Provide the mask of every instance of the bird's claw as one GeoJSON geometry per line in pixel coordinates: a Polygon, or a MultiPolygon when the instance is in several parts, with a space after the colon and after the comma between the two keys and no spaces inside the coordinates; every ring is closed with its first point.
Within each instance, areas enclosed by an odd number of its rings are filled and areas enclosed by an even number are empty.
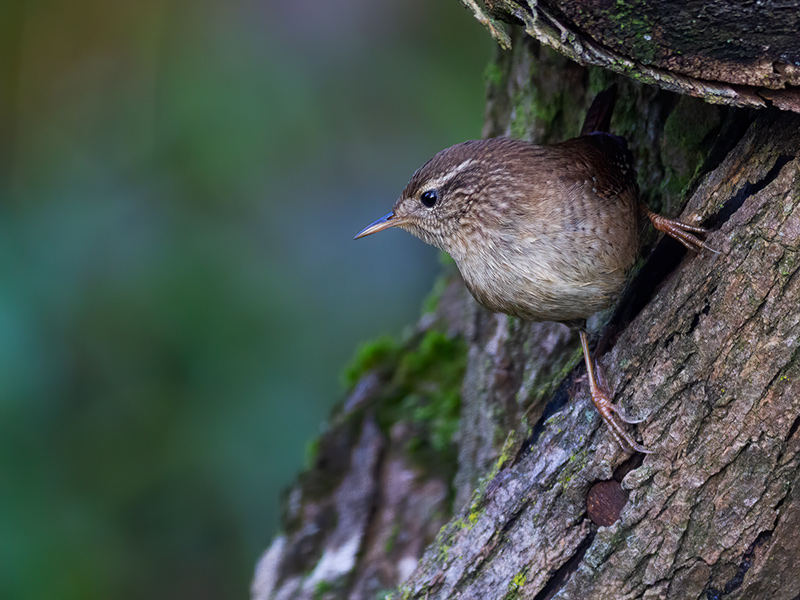
{"type": "Polygon", "coordinates": [[[592,357],[589,351],[587,334],[584,330],[580,330],[579,335],[584,355],[591,396],[593,403],[610,430],[619,445],[626,451],[637,452],[647,454],[651,452],[635,440],[623,427],[614,416],[615,412],[623,422],[637,422],[627,418],[623,411],[613,403],[611,394],[607,391],[608,387],[602,370],[592,357]]]}
{"type": "Polygon", "coordinates": [[[622,407],[617,404],[610,404],[610,410],[618,415],[619,419],[625,423],[630,424],[637,424],[643,422],[645,419],[645,417],[637,418],[631,418],[622,407]]]}
{"type": "Polygon", "coordinates": [[[621,421],[630,424],[637,424],[644,421],[645,417],[636,419],[629,417],[623,408],[611,400],[611,394],[606,390],[610,390],[605,377],[604,372],[599,363],[595,362],[595,374],[597,379],[598,393],[602,394],[605,398],[604,406],[607,406],[609,411],[616,413],[621,421]]]}
{"type": "Polygon", "coordinates": [[[707,234],[708,230],[702,227],[687,224],[675,219],[670,219],[661,215],[648,211],[648,217],[656,229],[672,237],[681,243],[688,249],[694,252],[700,253],[704,250],[719,255],[719,251],[709,245],[695,234],[707,234]]]}
{"type": "Polygon", "coordinates": [[[642,420],[632,420],[628,419],[620,407],[613,403],[608,393],[604,390],[597,388],[591,392],[592,400],[597,410],[609,428],[613,436],[622,448],[628,451],[633,451],[648,454],[653,452],[637,442],[620,424],[615,417],[614,412],[618,415],[620,420],[626,423],[638,423],[642,420]]]}

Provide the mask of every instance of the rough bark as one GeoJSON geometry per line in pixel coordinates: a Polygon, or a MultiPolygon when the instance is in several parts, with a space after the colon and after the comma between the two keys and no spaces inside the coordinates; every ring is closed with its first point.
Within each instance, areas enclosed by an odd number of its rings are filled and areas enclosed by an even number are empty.
{"type": "MultiPolygon", "coordinates": [[[[597,353],[617,400],[630,414],[645,417],[634,429],[654,454],[629,456],[620,450],[591,405],[576,337],[561,324],[521,322],[477,307],[450,265],[421,320],[404,341],[373,345],[363,352],[351,374],[355,385],[322,436],[312,465],[288,494],[283,530],[259,563],[253,587],[254,599],[351,598],[409,598],[514,599],[797,598],[800,590],[800,296],[800,115],[772,109],[757,111],[712,105],[618,77],[621,100],[611,128],[628,138],[637,159],[642,196],[652,208],[690,220],[712,228],[708,241],[720,254],[691,255],[674,242],[651,235],[644,241],[643,258],[615,312],[593,318],[597,353]],[[461,390],[460,411],[454,412],[453,391],[461,390]]],[[[517,29],[513,52],[503,52],[489,71],[486,135],[511,134],[550,143],[576,134],[591,97],[615,78],[605,70],[583,67],[538,45],[517,29]]]]}
{"type": "Polygon", "coordinates": [[[511,40],[499,20],[522,23],[529,35],[580,63],[600,66],[669,90],[700,97],[712,102],[759,107],[774,105],[785,110],[800,111],[800,3],[795,0],[740,2],[728,0],[636,0],[621,2],[612,0],[485,0],[486,9],[475,0],[461,0],[489,30],[502,47],[510,48],[511,40]]]}

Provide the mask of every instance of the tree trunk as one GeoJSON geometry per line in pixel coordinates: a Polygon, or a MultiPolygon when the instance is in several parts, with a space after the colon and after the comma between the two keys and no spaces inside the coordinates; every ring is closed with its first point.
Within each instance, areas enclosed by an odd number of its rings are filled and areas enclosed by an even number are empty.
{"type": "Polygon", "coordinates": [[[332,417],[311,465],[287,495],[283,530],[259,562],[253,586],[253,599],[399,598],[517,599],[796,598],[800,596],[800,349],[800,115],[771,108],[758,111],[710,104],[578,64],[541,46],[520,29],[513,29],[513,51],[501,52],[488,74],[487,135],[507,134],[549,143],[576,135],[593,95],[615,80],[621,91],[612,131],[627,138],[637,160],[643,200],[654,210],[691,220],[711,228],[707,240],[720,254],[695,255],[651,232],[644,242],[643,258],[615,312],[592,319],[598,358],[620,405],[643,422],[630,428],[654,454],[628,456],[618,446],[591,404],[577,337],[561,324],[524,322],[483,310],[472,300],[452,266],[445,272],[413,333],[400,342],[381,341],[365,348],[350,371],[354,389],[332,417]]]}
{"type": "Polygon", "coordinates": [[[711,102],[754,107],[774,106],[800,113],[800,3],[796,0],[759,0],[755,2],[738,2],[730,0],[577,0],[485,0],[489,14],[474,0],[461,0],[489,30],[502,47],[509,48],[512,41],[496,19],[523,24],[530,36],[583,64],[597,65],[670,90],[703,98],[711,102]]]}

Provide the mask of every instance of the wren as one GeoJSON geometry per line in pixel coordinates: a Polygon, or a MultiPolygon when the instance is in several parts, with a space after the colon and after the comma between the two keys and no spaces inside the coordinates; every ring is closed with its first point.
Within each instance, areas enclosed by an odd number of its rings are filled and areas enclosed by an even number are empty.
{"type": "Polygon", "coordinates": [[[648,218],[657,229],[673,237],[693,251],[712,250],[698,235],[707,230],[653,213],[641,204],[633,160],[625,140],[608,132],[617,90],[613,86],[596,97],[588,112],[580,136],[558,144],[544,146],[516,139],[500,138],[467,141],[442,150],[416,172],[390,212],[355,235],[356,239],[396,226],[451,255],[473,297],[487,309],[527,320],[561,322],[578,329],[586,366],[592,401],[622,449],[647,452],[616,419],[633,424],[613,401],[613,394],[608,390],[590,352],[586,332],[586,318],[610,306],[620,295],[640,250],[640,214],[648,218]]]}

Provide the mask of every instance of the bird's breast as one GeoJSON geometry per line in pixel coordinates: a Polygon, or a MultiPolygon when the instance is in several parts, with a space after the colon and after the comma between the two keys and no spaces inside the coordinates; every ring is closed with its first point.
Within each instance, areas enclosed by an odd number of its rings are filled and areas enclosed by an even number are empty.
{"type": "Polygon", "coordinates": [[[534,321],[567,321],[585,318],[609,306],[620,293],[625,284],[627,274],[635,261],[638,243],[635,239],[609,241],[606,236],[588,235],[571,235],[565,231],[542,231],[534,232],[510,232],[471,240],[465,236],[461,244],[450,250],[469,290],[479,303],[491,310],[534,321]]]}

